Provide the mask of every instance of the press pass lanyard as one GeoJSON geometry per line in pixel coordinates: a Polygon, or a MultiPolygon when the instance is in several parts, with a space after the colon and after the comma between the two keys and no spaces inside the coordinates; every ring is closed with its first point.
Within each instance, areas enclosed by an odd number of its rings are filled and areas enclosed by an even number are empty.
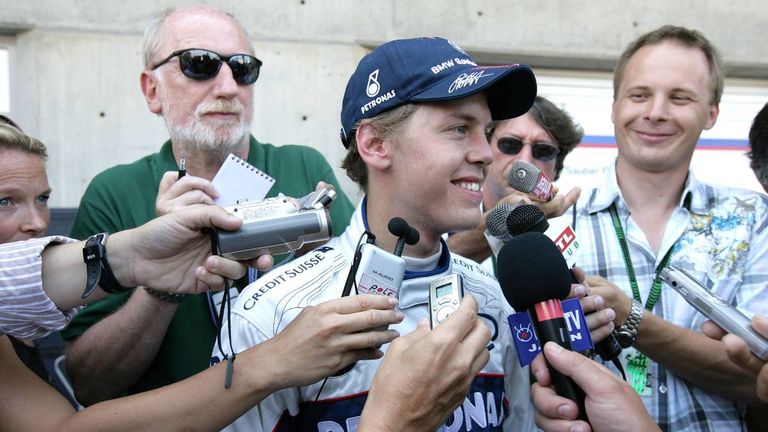
{"type": "MultiPolygon", "coordinates": [[[[635,300],[642,303],[642,301],[640,293],[625,234],[620,222],[615,204],[614,202],[609,209],[612,219],[617,238],[620,244],[623,257],[633,296],[635,300]]],[[[671,254],[673,248],[670,248],[665,255],[656,269],[654,278],[649,295],[644,306],[646,310],[651,311],[660,296],[662,280],[660,273],[668,264],[671,254]]]]}
{"type": "MultiPolygon", "coordinates": [[[[615,203],[609,208],[617,238],[620,244],[622,253],[634,300],[642,303],[642,301],[624,230],[621,225],[615,203]]],[[[638,351],[636,356],[632,357],[628,356],[627,372],[630,374],[630,383],[637,393],[641,395],[649,395],[649,389],[647,385],[647,373],[648,363],[647,356],[638,351]]],[[[644,306],[646,310],[651,311],[656,303],[660,295],[662,279],[660,273],[668,264],[671,256],[672,248],[671,246],[656,269],[655,276],[648,297],[644,306]]]]}

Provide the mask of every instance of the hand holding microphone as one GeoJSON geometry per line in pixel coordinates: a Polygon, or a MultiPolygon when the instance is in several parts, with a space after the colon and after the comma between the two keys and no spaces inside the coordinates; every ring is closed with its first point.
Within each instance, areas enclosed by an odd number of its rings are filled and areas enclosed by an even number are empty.
{"type": "Polygon", "coordinates": [[[543,350],[544,356],[539,355],[531,366],[536,380],[531,389],[532,399],[536,412],[536,425],[546,432],[563,431],[570,431],[579,426],[581,430],[591,430],[597,432],[640,432],[659,431],[658,427],[647,412],[642,402],[630,385],[620,379],[603,366],[579,354],[563,349],[552,343],[547,343],[543,350]],[[589,419],[589,425],[577,419],[578,409],[572,402],[556,394],[550,386],[552,382],[545,359],[551,367],[572,379],[586,394],[585,405],[586,413],[589,419]]]}
{"type": "MultiPolygon", "coordinates": [[[[349,296],[354,285],[358,294],[373,294],[396,298],[403,280],[405,272],[405,260],[401,257],[405,244],[414,245],[420,240],[420,233],[403,219],[395,216],[388,222],[388,231],[397,238],[394,254],[375,246],[375,236],[369,235],[369,241],[361,244],[357,248],[342,293],[342,298],[349,296]]],[[[338,376],[348,373],[356,364],[352,363],[333,375],[338,376]]],[[[386,330],[386,326],[373,328],[367,330],[380,331],[386,330]]]]}
{"type": "MultiPolygon", "coordinates": [[[[499,238],[498,232],[493,232],[492,222],[494,218],[492,212],[505,212],[504,208],[510,209],[525,203],[532,203],[541,208],[548,217],[556,217],[563,214],[574,205],[580,194],[580,188],[574,188],[566,194],[556,194],[557,186],[551,183],[544,174],[535,166],[518,160],[506,176],[506,182],[509,187],[500,186],[492,189],[498,192],[487,191],[489,198],[497,202],[493,203],[484,202],[488,206],[495,205],[489,211],[487,207],[486,210],[484,223],[479,224],[475,229],[453,233],[447,240],[450,250],[480,263],[492,255],[498,255],[498,249],[502,246],[488,238],[488,234],[499,238]],[[517,179],[515,172],[528,179],[534,177],[542,179],[543,184],[548,184],[549,196],[543,201],[531,198],[527,193],[531,191],[527,189],[525,184],[517,179]]],[[[500,229],[504,227],[504,220],[498,220],[500,229]]],[[[509,239],[500,237],[504,241],[509,239]]]]}
{"type": "MultiPolygon", "coordinates": [[[[510,187],[524,194],[523,199],[528,203],[534,204],[542,210],[548,218],[560,216],[576,203],[581,191],[578,187],[573,188],[566,194],[558,194],[558,189],[538,167],[523,161],[516,161],[507,174],[507,181],[510,187]]],[[[522,196],[512,195],[504,199],[513,199],[518,202],[522,196]]]]}
{"type": "Polygon", "coordinates": [[[528,194],[533,198],[539,201],[545,202],[549,201],[554,197],[553,184],[546,175],[540,169],[533,165],[523,161],[516,161],[510,170],[507,175],[507,180],[510,186],[517,190],[528,194]]]}
{"type": "Polygon", "coordinates": [[[399,337],[398,331],[388,329],[389,325],[400,323],[404,318],[403,313],[395,310],[398,301],[392,298],[368,295],[370,296],[355,296],[325,301],[312,307],[304,308],[290,324],[273,338],[267,340],[263,343],[271,358],[280,360],[266,362],[262,367],[270,369],[271,373],[286,378],[280,384],[286,387],[306,385],[316,382],[337,370],[352,365],[357,361],[381,358],[384,354],[378,347],[399,337]],[[371,330],[372,323],[382,330],[371,330]]]}

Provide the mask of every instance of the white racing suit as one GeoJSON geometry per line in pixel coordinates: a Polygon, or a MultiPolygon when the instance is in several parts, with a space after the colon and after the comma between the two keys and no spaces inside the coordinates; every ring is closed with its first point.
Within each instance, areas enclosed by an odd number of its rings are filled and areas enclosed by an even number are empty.
{"type": "MultiPolygon", "coordinates": [[[[530,395],[529,370],[519,365],[507,319],[512,310],[505,300],[495,277],[476,263],[449,252],[443,242],[437,268],[428,272],[407,272],[398,294],[399,309],[406,315],[401,324],[389,326],[404,335],[414,330],[421,318],[429,318],[428,293],[430,281],[452,273],[460,273],[463,278],[465,292],[472,293],[478,302],[479,314],[491,329],[490,360],[483,370],[476,376],[464,401],[447,420],[441,431],[490,431],[535,430],[530,395]]],[[[269,272],[247,287],[238,297],[231,314],[232,347],[235,352],[241,352],[274,336],[290,323],[304,307],[340,297],[350,268],[355,248],[366,226],[364,210],[365,200],[361,200],[348,229],[325,245],[269,272]]],[[[347,374],[329,378],[322,388],[323,380],[308,386],[288,388],[272,394],[243,415],[225,430],[230,431],[291,431],[355,432],[374,375],[380,362],[376,361],[359,361],[347,374]]],[[[222,348],[230,348],[226,321],[222,330],[222,348]]],[[[224,356],[215,346],[212,359],[214,364],[224,356]]]]}

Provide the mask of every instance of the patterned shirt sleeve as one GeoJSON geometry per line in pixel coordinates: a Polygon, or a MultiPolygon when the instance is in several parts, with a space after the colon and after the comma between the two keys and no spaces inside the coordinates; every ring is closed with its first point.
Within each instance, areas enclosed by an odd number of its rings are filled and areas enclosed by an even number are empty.
{"type": "Polygon", "coordinates": [[[52,236],[0,245],[0,333],[26,339],[38,339],[65,327],[80,309],[74,308],[68,311],[61,311],[43,290],[42,279],[42,252],[49,243],[68,243],[76,241],[62,236],[52,236]]]}

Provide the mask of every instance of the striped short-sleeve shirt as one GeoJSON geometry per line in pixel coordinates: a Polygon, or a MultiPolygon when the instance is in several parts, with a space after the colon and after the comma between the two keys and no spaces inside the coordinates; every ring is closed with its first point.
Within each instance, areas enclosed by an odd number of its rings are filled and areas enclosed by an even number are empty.
{"type": "Polygon", "coordinates": [[[77,241],[61,236],[52,236],[4,244],[0,244],[0,334],[7,334],[18,338],[35,339],[43,337],[50,333],[64,328],[80,309],[74,308],[68,311],[61,311],[46,294],[43,290],[42,279],[42,251],[51,243],[67,243],[77,241]]]}

